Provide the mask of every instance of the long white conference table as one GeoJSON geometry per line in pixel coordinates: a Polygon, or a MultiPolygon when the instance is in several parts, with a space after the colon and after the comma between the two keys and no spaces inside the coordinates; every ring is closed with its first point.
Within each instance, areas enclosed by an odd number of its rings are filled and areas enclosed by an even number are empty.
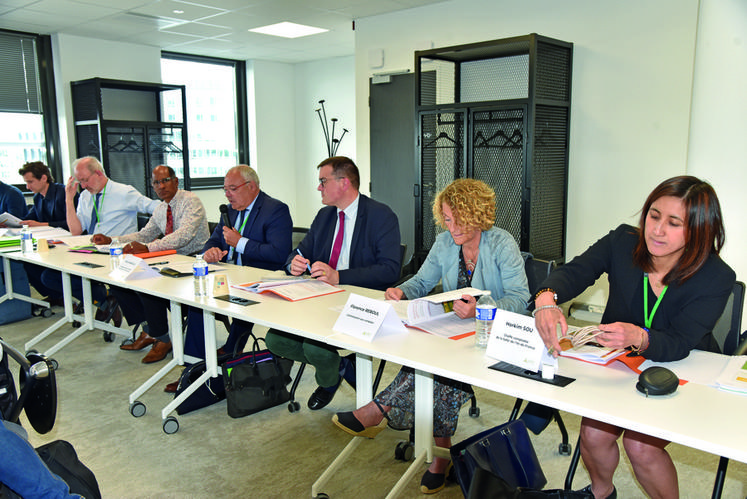
{"type": "MultiPolygon", "coordinates": [[[[256,305],[242,306],[209,297],[195,300],[191,278],[176,279],[163,276],[120,282],[110,278],[108,269],[89,269],[73,264],[81,256],[57,248],[47,253],[25,257],[19,253],[5,254],[9,258],[35,262],[72,274],[153,294],[171,300],[172,306],[189,305],[201,308],[206,319],[205,338],[208,369],[204,376],[218,376],[215,348],[214,314],[218,313],[293,333],[357,353],[357,405],[361,406],[372,399],[372,359],[376,358],[414,368],[416,377],[416,422],[415,461],[388,497],[396,496],[404,484],[424,461],[430,461],[434,452],[432,437],[432,384],[434,375],[439,375],[513,397],[520,398],[637,431],[720,456],[747,463],[747,433],[739,430],[747,410],[747,398],[693,382],[680,386],[672,396],[647,398],[635,390],[637,375],[624,367],[617,368],[603,367],[564,358],[559,359],[558,374],[576,379],[569,386],[559,387],[489,369],[494,362],[473,346],[472,337],[455,341],[412,330],[405,334],[385,337],[368,342],[331,330],[351,291],[373,298],[383,298],[382,292],[345,285],[343,292],[293,303],[274,296],[258,295],[234,289],[230,293],[258,301],[256,305]]],[[[268,274],[265,270],[225,265],[225,272],[232,284],[257,280],[268,274]]],[[[363,439],[356,437],[312,487],[312,497],[316,497],[341,463],[363,439]]],[[[179,334],[172,334],[174,360],[138,389],[144,391],[184,359],[179,334]]],[[[162,419],[166,422],[180,401],[175,400],[162,410],[162,419]]],[[[106,255],[86,255],[86,260],[103,264],[109,263],[106,255]]],[[[181,324],[172,319],[172,331],[181,331],[181,324]]],[[[170,256],[159,260],[181,260],[187,257],[170,256]]]]}

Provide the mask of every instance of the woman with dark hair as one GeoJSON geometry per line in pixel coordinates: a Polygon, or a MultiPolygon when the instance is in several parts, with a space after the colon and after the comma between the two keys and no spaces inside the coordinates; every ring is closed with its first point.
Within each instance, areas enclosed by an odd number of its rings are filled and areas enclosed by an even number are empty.
{"type": "MultiPolygon", "coordinates": [[[[385,296],[389,300],[413,299],[425,296],[441,281],[445,292],[468,287],[490,290],[498,308],[515,312],[524,312],[530,295],[522,257],[516,242],[509,233],[494,226],[496,206],[494,192],[486,183],[472,179],[457,179],[437,194],[433,204],[434,219],[445,231],[438,235],[425,261],[415,276],[397,287],[387,289],[385,296]]],[[[335,424],[351,435],[373,438],[387,425],[401,429],[410,427],[413,423],[414,407],[414,373],[412,369],[402,368],[391,384],[370,403],[352,412],[337,413],[332,419],[335,424]]],[[[439,447],[449,448],[457,426],[459,410],[472,396],[470,386],[437,376],[434,380],[434,440],[439,447]]],[[[436,457],[421,479],[420,491],[430,495],[443,489],[453,463],[447,459],[436,457]]],[[[469,295],[462,295],[461,299],[454,302],[453,309],[458,318],[475,318],[476,299],[469,295]]]]}
{"type": "MultiPolygon", "coordinates": [[[[559,323],[564,336],[567,330],[567,323],[558,303],[569,301],[595,282],[605,272],[609,277],[609,294],[597,341],[605,347],[627,349],[650,360],[662,362],[683,359],[694,348],[719,351],[711,332],[726,304],[735,281],[735,272],[718,257],[725,238],[719,201],[712,187],[707,183],[691,176],[679,176],[664,181],[651,192],[642,209],[638,228],[622,224],[569,263],[559,267],[545,280],[535,297],[534,310],[536,326],[548,350],[557,357],[560,348],[556,328],[559,323]]],[[[668,441],[583,417],[580,430],[581,454],[592,483],[586,488],[597,498],[617,498],[612,479],[620,458],[617,440],[620,435],[637,479],[650,498],[678,498],[677,472],[665,448],[668,441]]]]}

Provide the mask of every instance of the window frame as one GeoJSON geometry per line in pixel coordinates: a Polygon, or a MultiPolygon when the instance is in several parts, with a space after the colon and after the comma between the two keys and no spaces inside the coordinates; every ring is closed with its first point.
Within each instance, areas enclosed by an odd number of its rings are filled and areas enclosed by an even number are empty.
{"type": "MultiPolygon", "coordinates": [[[[246,66],[245,61],[236,60],[162,51],[161,58],[183,61],[221,65],[233,67],[236,87],[236,124],[238,159],[240,164],[249,164],[249,150],[247,100],[247,89],[246,66]]],[[[191,185],[191,190],[221,188],[223,185],[223,177],[201,177],[193,176],[190,171],[191,185]]],[[[185,120],[188,124],[189,109],[187,109],[185,120]]]]}
{"type": "MultiPolygon", "coordinates": [[[[0,29],[0,33],[7,35],[31,38],[35,40],[37,63],[37,70],[43,128],[46,152],[46,164],[57,181],[62,183],[66,180],[63,175],[60,141],[60,130],[59,125],[55,83],[53,67],[53,58],[51,36],[5,29],[0,29]]],[[[20,184],[13,184],[25,194],[31,193],[24,182],[20,184]]],[[[24,165],[20,164],[19,169],[24,165]]]]}

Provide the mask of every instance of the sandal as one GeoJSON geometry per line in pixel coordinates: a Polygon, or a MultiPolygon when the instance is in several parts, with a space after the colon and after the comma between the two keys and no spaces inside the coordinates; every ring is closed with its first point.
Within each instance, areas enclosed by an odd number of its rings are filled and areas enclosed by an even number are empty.
{"type": "Polygon", "coordinates": [[[428,470],[426,470],[421,480],[420,489],[423,494],[433,494],[440,491],[445,487],[448,476],[451,479],[453,468],[453,462],[449,461],[446,470],[442,473],[433,473],[428,470]]]}
{"type": "Polygon", "coordinates": [[[380,423],[374,426],[364,427],[362,423],[356,418],[352,411],[336,413],[332,419],[333,423],[347,433],[355,436],[366,437],[372,439],[386,427],[389,421],[388,416],[379,403],[374,400],[374,402],[381,412],[384,417],[380,423]]]}

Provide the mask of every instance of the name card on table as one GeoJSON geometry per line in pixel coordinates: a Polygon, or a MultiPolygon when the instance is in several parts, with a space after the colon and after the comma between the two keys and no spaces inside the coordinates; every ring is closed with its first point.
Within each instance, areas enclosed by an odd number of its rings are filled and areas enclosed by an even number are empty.
{"type": "Polygon", "coordinates": [[[386,302],[365,297],[351,293],[343,310],[334,325],[333,330],[371,342],[378,337],[408,332],[391,305],[386,302]]]}
{"type": "Polygon", "coordinates": [[[546,366],[553,369],[557,369],[557,360],[548,353],[539,333],[536,329],[533,317],[497,309],[486,353],[490,357],[535,372],[544,371],[546,366]]]}
{"type": "Polygon", "coordinates": [[[117,268],[108,274],[113,278],[119,280],[137,279],[141,278],[152,277],[159,275],[157,271],[152,267],[151,267],[142,259],[132,254],[126,254],[117,268]]]}

